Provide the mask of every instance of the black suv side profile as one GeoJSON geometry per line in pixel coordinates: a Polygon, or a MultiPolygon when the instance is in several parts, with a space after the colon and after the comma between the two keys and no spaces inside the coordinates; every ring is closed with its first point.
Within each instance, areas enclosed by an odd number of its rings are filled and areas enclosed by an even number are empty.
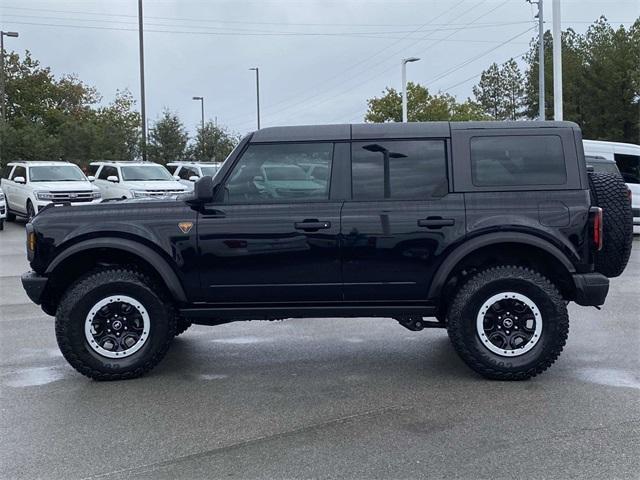
{"type": "Polygon", "coordinates": [[[526,379],[544,371],[556,360],[565,345],[569,327],[567,302],[594,307],[604,304],[611,277],[621,274],[629,258],[632,238],[632,219],[628,189],[618,176],[589,172],[585,162],[580,129],[571,122],[433,122],[429,123],[336,125],[265,128],[243,138],[216,176],[199,179],[191,196],[103,202],[99,205],[43,209],[27,227],[27,251],[32,271],[23,275],[23,285],[30,298],[55,319],[56,336],[63,355],[80,373],[98,380],[125,379],[145,374],[163,358],[174,336],[195,324],[217,325],[233,321],[301,317],[388,317],[409,329],[446,328],[457,352],[472,369],[489,378],[511,380],[526,379]]]}

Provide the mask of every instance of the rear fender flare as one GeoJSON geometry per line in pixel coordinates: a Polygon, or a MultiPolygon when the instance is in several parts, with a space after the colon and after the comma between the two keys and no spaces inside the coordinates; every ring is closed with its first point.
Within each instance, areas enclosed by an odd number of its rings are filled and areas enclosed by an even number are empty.
{"type": "Polygon", "coordinates": [[[517,243],[537,247],[551,255],[571,274],[575,273],[575,267],[568,257],[557,247],[544,239],[529,234],[517,232],[497,232],[483,235],[469,240],[463,243],[450,253],[442,263],[435,274],[430,286],[427,299],[432,300],[437,299],[449,276],[459,262],[468,255],[481,248],[493,245],[505,243],[517,243]]]}

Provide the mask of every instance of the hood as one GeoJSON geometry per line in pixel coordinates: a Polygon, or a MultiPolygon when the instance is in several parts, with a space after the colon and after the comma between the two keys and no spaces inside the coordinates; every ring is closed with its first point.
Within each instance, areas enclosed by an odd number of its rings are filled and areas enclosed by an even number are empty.
{"type": "Polygon", "coordinates": [[[36,191],[58,191],[56,192],[65,191],[85,191],[87,192],[98,191],[98,188],[88,181],[56,181],[52,182],[31,182],[30,185],[36,191]]]}
{"type": "Polygon", "coordinates": [[[132,190],[174,190],[189,191],[182,183],[175,181],[171,180],[169,181],[125,181],[122,183],[132,190]]]}

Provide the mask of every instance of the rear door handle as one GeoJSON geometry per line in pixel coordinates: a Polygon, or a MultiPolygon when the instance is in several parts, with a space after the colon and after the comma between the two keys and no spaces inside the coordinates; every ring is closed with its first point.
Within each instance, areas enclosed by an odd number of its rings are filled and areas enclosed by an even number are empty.
{"type": "Polygon", "coordinates": [[[455,223],[455,219],[451,218],[433,217],[429,217],[426,219],[418,220],[417,224],[420,227],[424,227],[432,229],[436,229],[441,228],[447,226],[453,226],[455,223]]]}
{"type": "Polygon", "coordinates": [[[321,221],[313,220],[311,221],[295,222],[294,225],[296,229],[301,230],[310,231],[323,229],[327,229],[331,227],[331,222],[325,221],[321,221]]]}

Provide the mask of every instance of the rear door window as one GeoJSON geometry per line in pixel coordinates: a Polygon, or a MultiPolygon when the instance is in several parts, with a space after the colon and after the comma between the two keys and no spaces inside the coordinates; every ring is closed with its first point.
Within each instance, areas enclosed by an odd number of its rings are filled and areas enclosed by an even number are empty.
{"type": "Polygon", "coordinates": [[[448,192],[445,141],[441,140],[393,140],[389,141],[352,142],[352,195],[354,200],[407,199],[426,199],[432,197],[440,197],[448,192]]]}
{"type": "Polygon", "coordinates": [[[470,153],[471,159],[472,181],[475,186],[486,187],[552,185],[563,185],[567,183],[567,174],[561,137],[554,135],[533,135],[529,136],[519,135],[498,136],[475,136],[470,139],[470,153]]]}
{"type": "Polygon", "coordinates": [[[640,156],[636,155],[620,154],[616,153],[614,156],[616,163],[626,183],[633,184],[640,184],[640,156]]]}

